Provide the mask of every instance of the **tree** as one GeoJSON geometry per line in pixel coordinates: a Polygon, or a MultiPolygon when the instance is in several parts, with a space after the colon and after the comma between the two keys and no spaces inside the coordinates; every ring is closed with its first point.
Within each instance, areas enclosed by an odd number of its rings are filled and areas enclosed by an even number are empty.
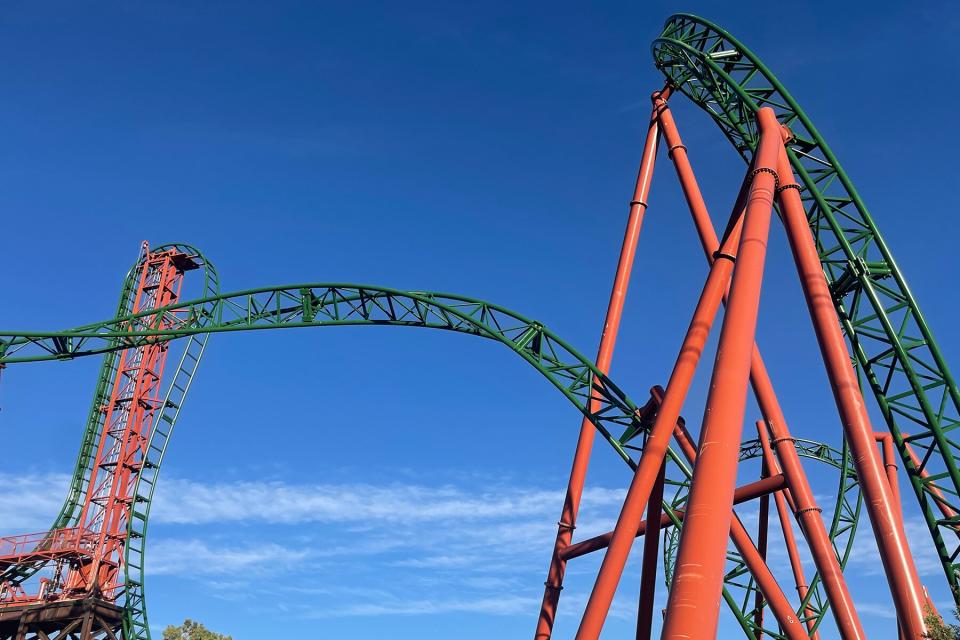
{"type": "MultiPolygon", "coordinates": [[[[941,616],[928,604],[925,608],[925,620],[928,630],[925,638],[932,640],[956,640],[960,639],[960,626],[945,623],[941,616]]],[[[955,616],[960,620],[960,609],[955,610],[955,616]]]]}
{"type": "Polygon", "coordinates": [[[162,640],[232,640],[232,637],[210,631],[201,623],[186,619],[181,626],[168,626],[163,632],[162,640]]]}

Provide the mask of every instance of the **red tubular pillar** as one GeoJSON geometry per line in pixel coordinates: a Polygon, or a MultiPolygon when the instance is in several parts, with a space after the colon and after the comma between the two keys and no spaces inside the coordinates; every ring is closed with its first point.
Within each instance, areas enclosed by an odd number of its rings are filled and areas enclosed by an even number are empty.
{"type": "Polygon", "coordinates": [[[796,616],[793,609],[759,551],[752,541],[746,528],[735,513],[733,513],[730,530],[730,537],[733,541],[744,562],[757,584],[758,589],[766,601],[785,636],[790,640],[807,640],[808,636],[796,616]]]}
{"type": "Polygon", "coordinates": [[[844,339],[799,193],[786,152],[781,148],[778,166],[783,184],[779,195],[782,217],[836,402],[865,497],[865,502],[902,629],[909,640],[920,640],[926,632],[923,613],[923,593],[913,560],[892,494],[874,449],[873,430],[844,339]]]}
{"type": "MultiPolygon", "coordinates": [[[[808,636],[796,617],[782,590],[754,545],[744,525],[734,512],[730,527],[730,537],[740,553],[744,562],[769,606],[782,631],[789,640],[807,640],[808,636]]],[[[682,424],[677,423],[674,435],[682,452],[691,464],[696,464],[697,452],[693,440],[682,424]]],[[[735,491],[734,503],[737,503],[735,491]]]]}
{"type": "Polygon", "coordinates": [[[654,601],[656,590],[657,571],[659,547],[659,538],[666,465],[666,460],[661,465],[660,471],[648,500],[647,517],[647,524],[644,541],[636,635],[636,640],[650,640],[652,628],[654,601]]]}
{"type": "Polygon", "coordinates": [[[693,475],[662,637],[667,640],[712,639],[716,636],[728,532],[733,521],[732,504],[750,368],[773,199],[777,184],[775,167],[782,143],[775,115],[771,109],[763,108],[758,113],[761,135],[754,166],[738,256],[732,279],[730,301],[723,323],[703,423],[697,462],[693,475]]]}
{"type": "MultiPolygon", "coordinates": [[[[648,198],[660,133],[656,114],[653,112],[648,130],[623,242],[599,347],[596,365],[599,370],[606,373],[611,363],[640,232],[648,198]]],[[[584,417],[582,422],[554,547],[535,635],[535,640],[546,640],[550,638],[565,571],[565,561],[560,553],[571,543],[595,434],[594,425],[584,417]]],[[[660,92],[664,96],[669,95],[669,87],[660,92]]]]}
{"type": "MultiPolygon", "coordinates": [[[[766,562],[767,558],[768,535],[769,521],[769,495],[760,498],[759,507],[757,542],[758,551],[762,559],[766,562]]],[[[762,630],[763,624],[763,612],[764,600],[762,592],[758,591],[755,600],[755,616],[754,621],[757,628],[762,630]]],[[[762,464],[761,474],[761,478],[770,476],[770,470],[765,459],[762,464]]],[[[761,640],[762,635],[762,631],[758,631],[756,640],[761,640]]]]}
{"type": "Polygon", "coordinates": [[[823,521],[822,516],[796,450],[793,440],[758,349],[753,349],[751,379],[763,415],[773,437],[772,446],[776,451],[791,493],[796,516],[824,585],[841,638],[861,640],[866,637],[853,601],[848,589],[836,554],[823,521]]]}
{"type": "MultiPolygon", "coordinates": [[[[796,452],[786,421],[758,349],[754,346],[751,358],[751,384],[764,417],[774,436],[777,450],[784,465],[784,473],[797,501],[796,508],[798,519],[825,587],[841,637],[845,639],[860,639],[865,637],[861,624],[812,491],[796,452]]],[[[708,262],[713,262],[719,243],[705,204],[696,185],[695,178],[677,128],[668,109],[660,112],[661,128],[683,188],[708,262]]]]}
{"type": "Polygon", "coordinates": [[[893,439],[892,435],[887,432],[876,432],[874,435],[876,441],[881,444],[883,465],[887,479],[891,489],[891,493],[897,507],[898,512],[902,522],[902,506],[899,488],[898,475],[897,455],[895,451],[893,439]]]}
{"type": "Polygon", "coordinates": [[[577,638],[598,638],[616,590],[652,488],[665,457],[669,442],[721,300],[729,281],[739,235],[739,224],[734,230],[726,247],[730,253],[726,259],[716,261],[709,274],[681,347],[680,352],[661,402],[655,422],[645,443],[643,451],[622,508],[609,546],[603,560],[581,622],[577,638]]]}
{"type": "MultiPolygon", "coordinates": [[[[797,591],[801,602],[807,597],[808,589],[796,541],[790,520],[793,514],[788,509],[784,495],[785,491],[781,491],[774,494],[774,498],[783,534],[786,549],[794,577],[797,591]]],[[[766,424],[759,420],[756,424],[764,458],[770,473],[779,473],[779,466],[773,455],[766,424]]],[[[815,611],[808,605],[804,613],[808,617],[807,628],[813,632],[815,621],[811,619],[815,611]]],[[[819,631],[810,636],[812,640],[819,640],[819,631]]]]}

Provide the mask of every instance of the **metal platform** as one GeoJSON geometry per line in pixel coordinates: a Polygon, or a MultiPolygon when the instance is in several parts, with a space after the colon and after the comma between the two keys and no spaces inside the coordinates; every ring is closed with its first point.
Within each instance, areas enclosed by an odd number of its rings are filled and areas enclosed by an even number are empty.
{"type": "Polygon", "coordinates": [[[121,634],[123,608],[103,600],[89,598],[81,600],[68,600],[9,606],[0,609],[0,640],[120,640],[121,634]]]}

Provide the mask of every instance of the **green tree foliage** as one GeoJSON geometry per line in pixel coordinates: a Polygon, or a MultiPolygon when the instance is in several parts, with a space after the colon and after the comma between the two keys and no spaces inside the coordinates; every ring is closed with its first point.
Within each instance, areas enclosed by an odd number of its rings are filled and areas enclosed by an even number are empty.
{"type": "MultiPolygon", "coordinates": [[[[926,614],[924,619],[928,629],[925,638],[932,640],[960,640],[960,626],[945,623],[941,616],[928,605],[925,609],[926,614]]],[[[956,617],[960,620],[960,608],[955,613],[956,617]]]]}
{"type": "Polygon", "coordinates": [[[187,619],[181,626],[168,626],[163,632],[162,640],[232,640],[232,637],[210,631],[205,626],[200,623],[187,619]]]}

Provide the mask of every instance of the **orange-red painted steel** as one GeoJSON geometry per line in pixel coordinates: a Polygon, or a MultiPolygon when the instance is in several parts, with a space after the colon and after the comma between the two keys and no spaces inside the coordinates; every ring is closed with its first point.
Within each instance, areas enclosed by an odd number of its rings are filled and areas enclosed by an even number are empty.
{"type": "Polygon", "coordinates": [[[649,640],[652,628],[654,601],[656,589],[658,558],[664,488],[666,461],[663,461],[647,504],[646,534],[644,540],[636,633],[636,640],[649,640]]]}
{"type": "Polygon", "coordinates": [[[923,613],[923,592],[890,487],[875,450],[873,431],[824,274],[786,151],[782,149],[777,162],[781,177],[780,210],[828,375],[865,498],[865,502],[903,632],[911,640],[920,640],[926,632],[923,613]]]}
{"type": "MultiPolygon", "coordinates": [[[[734,493],[734,505],[744,503],[781,490],[786,486],[783,474],[778,474],[738,487],[734,493]]],[[[563,557],[567,560],[579,557],[608,547],[614,531],[610,531],[570,545],[563,553],[563,557]]],[[[664,514],[659,517],[659,528],[663,529],[672,526],[673,522],[668,514],[664,514]]],[[[643,520],[639,525],[635,537],[645,536],[647,529],[647,521],[643,520]]],[[[674,515],[682,522],[685,513],[681,508],[674,511],[674,515]]]]}
{"type": "MultiPolygon", "coordinates": [[[[588,638],[598,637],[612,601],[646,505],[667,451],[671,435],[680,416],[681,409],[732,271],[732,259],[717,261],[711,269],[690,323],[653,426],[645,442],[643,451],[622,508],[608,549],[602,563],[592,592],[586,607],[577,637],[588,638]]],[[[727,245],[728,252],[735,255],[739,234],[739,224],[727,245]]]]}
{"type": "Polygon", "coordinates": [[[675,571],[668,601],[662,637],[666,639],[715,638],[724,571],[727,532],[733,520],[732,504],[754,338],[759,308],[760,292],[774,195],[777,187],[776,162],[782,143],[776,118],[771,108],[763,108],[757,113],[761,134],[755,161],[738,254],[730,289],[730,299],[722,326],[687,505],[685,523],[678,547],[675,571]]]}
{"type": "MultiPolygon", "coordinates": [[[[599,347],[596,365],[601,372],[608,372],[614,350],[643,219],[646,209],[659,139],[659,125],[653,112],[648,128],[643,154],[629,213],[628,220],[599,347]]],[[[535,640],[546,640],[551,636],[565,570],[565,563],[562,552],[571,542],[590,458],[595,432],[594,424],[583,418],[556,538],[535,633],[535,640]]],[[[666,87],[659,93],[669,95],[670,89],[666,87]]]]}
{"type": "MultiPolygon", "coordinates": [[[[809,588],[807,584],[791,522],[795,509],[792,502],[789,510],[785,496],[789,490],[783,490],[775,493],[774,497],[786,549],[793,574],[797,592],[801,603],[806,598],[809,588]]],[[[769,437],[766,424],[762,421],[757,421],[756,426],[763,451],[763,455],[770,473],[779,473],[779,466],[774,456],[769,437]]],[[[804,612],[807,617],[807,628],[812,632],[810,640],[819,640],[819,631],[814,630],[816,624],[812,607],[808,604],[804,612]]]]}
{"type": "Polygon", "coordinates": [[[756,396],[767,425],[773,438],[771,444],[783,469],[793,501],[794,513],[809,547],[815,564],[821,576],[841,637],[845,639],[862,639],[866,637],[835,552],[823,521],[821,510],[817,504],[796,450],[793,439],[775,394],[759,350],[753,347],[751,377],[756,396]]]}
{"type": "MultiPolygon", "coordinates": [[[[593,638],[598,637],[621,575],[653,481],[653,475],[663,457],[668,439],[668,430],[676,421],[712,321],[726,288],[737,244],[740,225],[738,214],[742,203],[738,203],[734,208],[734,220],[727,244],[720,253],[728,258],[715,263],[687,334],[654,426],[648,439],[615,530],[580,627],[577,638],[593,638]],[[726,269],[718,269],[726,263],[726,269]]],[[[762,556],[756,549],[742,525],[736,521],[731,532],[738,547],[743,548],[748,561],[763,575],[765,567],[762,556]]],[[[698,189],[687,164],[686,176],[682,171],[680,176],[690,205],[702,200],[698,191],[693,195],[688,191],[698,189]]],[[[773,596],[785,628],[795,627],[795,620],[781,592],[780,597],[773,596]]],[[[770,593],[780,591],[769,574],[767,581],[758,576],[758,580],[770,593]]],[[[683,146],[670,143],[671,156],[683,146]]],[[[666,111],[665,102],[657,100],[658,111],[666,111]]]]}
{"type": "MultiPolygon", "coordinates": [[[[755,344],[751,356],[750,381],[762,413],[773,431],[778,447],[782,444],[782,454],[786,462],[785,474],[794,489],[798,492],[802,505],[795,509],[815,563],[820,572],[842,638],[864,638],[863,630],[825,526],[793,444],[786,421],[759,351],[755,344]]],[[[686,197],[708,262],[713,263],[719,244],[706,205],[697,186],[694,174],[671,113],[666,107],[660,114],[661,128],[686,197]]]]}
{"type": "MultiPolygon", "coordinates": [[[[719,244],[710,217],[698,186],[684,146],[671,113],[664,102],[660,112],[661,128],[686,199],[694,220],[707,259],[712,264],[718,254],[719,244]]],[[[763,394],[768,403],[780,413],[775,397],[765,371],[761,367],[758,378],[768,380],[764,386],[771,392],[763,394]]],[[[832,559],[836,564],[836,559],[830,547],[826,556],[826,563],[832,559]]],[[[821,523],[822,536],[828,539],[826,532],[821,523]]],[[[803,469],[798,466],[801,477],[803,469]]],[[[724,251],[719,251],[719,255],[723,255],[724,251]]]]}
{"type": "MultiPolygon", "coordinates": [[[[771,612],[778,623],[783,634],[790,640],[807,640],[806,634],[796,617],[782,590],[754,545],[745,527],[737,516],[733,512],[730,530],[730,535],[745,564],[756,582],[757,586],[770,606],[771,612]]],[[[691,464],[696,464],[697,451],[693,440],[682,423],[677,423],[674,436],[682,452],[691,464]]]]}
{"type": "MultiPolygon", "coordinates": [[[[868,422],[856,384],[846,385],[852,369],[783,146],[784,131],[769,108],[758,113],[761,136],[750,177],[746,207],[737,204],[721,249],[663,94],[654,94],[655,110],[650,126],[597,362],[603,372],[609,368],[650,182],[660,132],[664,134],[711,269],[702,293],[613,532],[570,545],[593,439],[592,425],[582,426],[535,637],[542,640],[550,637],[566,560],[606,547],[607,549],[577,634],[578,640],[595,640],[599,636],[635,537],[671,522],[660,510],[662,473],[671,431],[694,466],[690,495],[680,516],[685,520],[666,612],[663,639],[713,638],[716,633],[728,531],[786,637],[800,639],[817,633],[799,622],[764,560],[765,524],[761,524],[759,550],[733,511],[738,452],[748,384],[753,387],[764,418],[761,431],[767,473],[786,485],[774,495],[799,596],[803,599],[808,590],[789,518],[791,510],[801,526],[828,595],[842,638],[859,640],[865,636],[822,519],[754,338],[773,199],[779,195],[791,244],[848,438],[861,439],[868,422]],[[714,367],[698,452],[678,416],[717,309],[730,296],[714,367]]],[[[891,437],[876,437],[883,445],[883,461],[873,448],[850,442],[895,600],[904,635],[912,640],[923,637],[922,592],[904,539],[891,437]]],[[[658,535],[646,537],[636,637],[648,639],[652,626],[658,535]]]]}
{"type": "Polygon", "coordinates": [[[874,435],[875,440],[881,444],[882,461],[888,482],[901,522],[903,521],[902,510],[902,506],[899,488],[897,456],[892,434],[888,432],[876,432],[874,435]]]}

